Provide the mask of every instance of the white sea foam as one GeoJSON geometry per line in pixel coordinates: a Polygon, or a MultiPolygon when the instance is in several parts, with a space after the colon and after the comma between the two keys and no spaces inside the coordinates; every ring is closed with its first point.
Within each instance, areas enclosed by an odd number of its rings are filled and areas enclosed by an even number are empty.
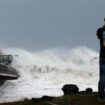
{"type": "Polygon", "coordinates": [[[6,81],[4,85],[1,86],[0,91],[0,102],[8,102],[22,100],[26,98],[30,99],[34,97],[39,98],[37,97],[41,97],[45,95],[52,96],[59,96],[63,95],[63,93],[61,89],[64,84],[76,84],[79,86],[80,90],[84,90],[87,87],[91,87],[95,90],[93,91],[97,91],[98,77],[99,68],[98,65],[98,53],[95,51],[86,47],[77,47],[73,49],[63,48],[55,48],[42,51],[34,52],[30,52],[22,49],[16,48],[11,48],[3,49],[3,50],[5,54],[8,54],[19,55],[14,57],[13,67],[15,67],[20,76],[21,77],[17,80],[11,81],[6,81]]]}

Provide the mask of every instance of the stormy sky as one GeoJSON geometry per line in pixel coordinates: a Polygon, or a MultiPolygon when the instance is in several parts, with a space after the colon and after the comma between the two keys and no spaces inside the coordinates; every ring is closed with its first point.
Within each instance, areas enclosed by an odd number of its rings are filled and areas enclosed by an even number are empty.
{"type": "Polygon", "coordinates": [[[103,19],[105,16],[105,0],[0,0],[0,47],[14,47],[23,48],[29,50],[38,50],[50,48],[60,47],[64,47],[73,48],[73,47],[83,45],[93,49],[98,50],[99,49],[99,45],[98,41],[96,37],[96,32],[97,28],[102,26],[104,22],[103,19]]]}

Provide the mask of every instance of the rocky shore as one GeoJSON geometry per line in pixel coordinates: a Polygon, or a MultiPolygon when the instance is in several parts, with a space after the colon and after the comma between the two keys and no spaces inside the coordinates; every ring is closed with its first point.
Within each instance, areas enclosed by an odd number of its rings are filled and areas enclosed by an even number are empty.
{"type": "Polygon", "coordinates": [[[105,103],[100,103],[98,99],[98,95],[97,92],[92,92],[94,91],[90,88],[86,88],[86,90],[84,91],[79,91],[79,90],[78,86],[72,84],[69,84],[65,85],[62,89],[64,93],[64,96],[59,97],[55,97],[43,96],[41,99],[33,98],[31,100],[25,99],[23,101],[19,102],[6,103],[0,104],[1,105],[98,105],[102,104],[100,105],[105,105],[105,103]]]}

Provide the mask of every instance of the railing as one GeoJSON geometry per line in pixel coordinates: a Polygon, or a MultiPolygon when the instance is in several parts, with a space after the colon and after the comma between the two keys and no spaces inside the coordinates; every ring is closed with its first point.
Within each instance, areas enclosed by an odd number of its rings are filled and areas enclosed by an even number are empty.
{"type": "Polygon", "coordinates": [[[0,55],[0,63],[8,65],[11,64],[13,59],[12,55],[0,55]]]}

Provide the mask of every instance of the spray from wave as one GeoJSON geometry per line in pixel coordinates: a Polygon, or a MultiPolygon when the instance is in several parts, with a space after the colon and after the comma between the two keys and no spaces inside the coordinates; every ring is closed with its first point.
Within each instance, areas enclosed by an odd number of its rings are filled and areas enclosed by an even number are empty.
{"type": "Polygon", "coordinates": [[[27,98],[30,99],[34,97],[39,98],[37,97],[42,97],[43,95],[54,96],[59,96],[63,95],[63,92],[61,90],[62,86],[69,83],[72,84],[76,84],[79,86],[80,90],[84,90],[87,87],[91,87],[95,90],[93,91],[97,91],[98,75],[98,53],[95,51],[86,47],[82,47],[84,46],[80,47],[77,47],[72,49],[64,48],[58,48],[50,49],[38,52],[33,52],[33,53],[22,49],[14,48],[3,49],[4,53],[7,54],[17,55],[19,56],[14,59],[13,65],[17,70],[20,76],[21,77],[17,80],[13,81],[7,81],[0,89],[0,102],[10,102],[20,100],[27,98]]]}

